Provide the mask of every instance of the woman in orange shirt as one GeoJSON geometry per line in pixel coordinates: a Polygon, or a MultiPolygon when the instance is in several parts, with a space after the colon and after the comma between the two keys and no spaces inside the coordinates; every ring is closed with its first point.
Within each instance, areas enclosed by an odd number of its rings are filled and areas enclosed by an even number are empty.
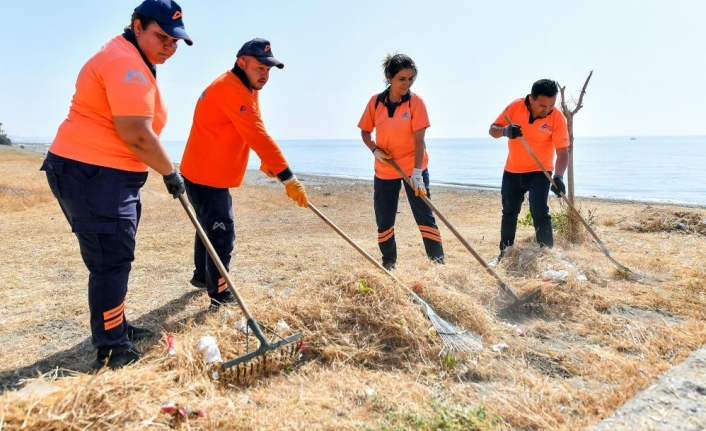
{"type": "Polygon", "coordinates": [[[384,76],[389,85],[382,93],[373,95],[369,101],[358,125],[361,130],[362,140],[375,157],[374,198],[374,206],[378,232],[378,241],[382,256],[382,265],[389,270],[394,268],[397,260],[397,253],[394,230],[394,226],[398,205],[400,189],[403,183],[416,222],[420,230],[428,259],[438,263],[444,263],[444,255],[440,234],[432,211],[418,195],[424,195],[430,198],[429,189],[428,156],[424,142],[425,131],[430,125],[425,105],[421,98],[409,90],[417,76],[417,67],[409,56],[403,54],[387,55],[383,63],[384,76]],[[412,180],[412,187],[404,182],[396,170],[385,161],[392,158],[412,180]],[[375,141],[371,136],[375,130],[375,141]]]}
{"type": "Polygon", "coordinates": [[[78,240],[83,261],[89,271],[88,296],[93,346],[97,348],[97,357],[91,368],[119,368],[139,360],[139,354],[131,342],[156,335],[150,330],[130,325],[125,317],[124,309],[131,263],[134,259],[135,237],[141,213],[140,190],[147,178],[148,166],[163,175],[168,192],[176,198],[184,191],[184,183],[160,142],[159,137],[168,117],[156,81],[156,64],[162,64],[176,52],[178,41],[193,44],[184,28],[181,7],[173,0],[146,0],[134,10],[130,24],[122,34],[112,39],[84,65],[77,79],[75,92],[67,119],[61,124],[41,169],[45,171],[51,189],[78,240]]]}

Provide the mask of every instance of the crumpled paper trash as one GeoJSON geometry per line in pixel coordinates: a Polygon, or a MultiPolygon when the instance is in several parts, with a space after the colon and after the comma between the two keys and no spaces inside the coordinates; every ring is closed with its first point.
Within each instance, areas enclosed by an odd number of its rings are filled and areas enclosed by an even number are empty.
{"type": "Polygon", "coordinates": [[[544,278],[549,279],[556,281],[566,282],[565,281],[569,274],[569,272],[565,270],[558,270],[560,271],[550,269],[550,270],[545,271],[542,275],[544,278]]]}
{"type": "Polygon", "coordinates": [[[220,351],[217,345],[216,338],[213,336],[203,336],[199,341],[196,347],[197,351],[202,352],[205,362],[208,364],[219,362],[223,362],[220,351]]]}
{"type": "Polygon", "coordinates": [[[24,399],[33,398],[42,398],[61,389],[59,387],[51,384],[45,380],[40,378],[32,381],[21,389],[17,391],[17,395],[24,399]]]}
{"type": "Polygon", "coordinates": [[[509,328],[510,328],[514,329],[517,334],[521,337],[525,337],[527,333],[527,329],[525,326],[521,325],[513,324],[506,322],[502,322],[503,325],[509,328]]]}
{"type": "Polygon", "coordinates": [[[241,318],[241,319],[235,322],[234,324],[234,328],[239,331],[245,334],[249,334],[249,329],[246,322],[245,318],[241,318]]]}
{"type": "Polygon", "coordinates": [[[491,346],[491,350],[494,352],[498,353],[502,353],[505,350],[509,348],[509,346],[505,343],[501,343],[499,344],[498,344],[491,346]]]}

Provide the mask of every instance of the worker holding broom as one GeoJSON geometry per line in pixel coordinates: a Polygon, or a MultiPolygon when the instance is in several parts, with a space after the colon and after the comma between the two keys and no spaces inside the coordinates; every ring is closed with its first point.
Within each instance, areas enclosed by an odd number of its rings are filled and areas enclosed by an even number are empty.
{"type": "Polygon", "coordinates": [[[68,117],[60,126],[41,169],[46,172],[48,183],[79,242],[81,255],[89,272],[88,289],[92,343],[98,350],[92,369],[123,367],[138,360],[140,355],[131,342],[156,335],[150,330],[129,325],[124,310],[131,264],[134,259],[135,237],[141,214],[140,189],[146,182],[149,166],[163,176],[168,191],[176,199],[184,190],[183,181],[160,142],[159,136],[168,118],[156,79],[156,65],[165,63],[176,51],[179,42],[192,43],[184,28],[182,8],[173,0],[145,0],[134,11],[129,25],[122,34],[112,39],[84,65],[79,74],[68,117]]]}
{"type": "Polygon", "coordinates": [[[417,76],[417,68],[414,62],[409,56],[403,54],[387,55],[383,63],[384,76],[389,85],[383,92],[372,96],[365,109],[358,125],[361,130],[362,140],[375,157],[374,198],[374,207],[378,233],[378,242],[382,255],[382,265],[389,271],[396,266],[397,254],[394,227],[398,206],[400,189],[403,182],[413,215],[420,231],[428,259],[438,263],[444,263],[444,254],[440,233],[431,210],[419,196],[422,195],[430,198],[429,187],[428,157],[424,140],[425,132],[430,125],[424,101],[409,90],[417,76]],[[411,186],[401,179],[401,175],[385,161],[392,158],[411,179],[411,186]],[[375,141],[371,135],[375,130],[375,141]]]}
{"type": "MultiPolygon", "coordinates": [[[[259,91],[267,84],[271,67],[283,68],[284,64],[274,57],[270,42],[264,39],[257,38],[245,43],[238,52],[234,67],[217,78],[208,86],[197,101],[192,126],[180,167],[185,183],[187,196],[196,213],[197,217],[227,271],[235,242],[235,230],[231,195],[229,188],[242,185],[251,148],[262,160],[261,170],[271,177],[275,176],[284,183],[287,196],[297,202],[300,207],[308,207],[308,201],[305,188],[290,169],[287,161],[276,143],[267,132],[261,117],[259,105],[259,91]]],[[[207,289],[210,300],[210,308],[214,310],[223,304],[234,302],[234,298],[200,238],[196,234],[194,249],[194,272],[190,283],[197,287],[207,289]]]]}
{"type": "Polygon", "coordinates": [[[508,137],[508,152],[501,185],[502,212],[500,250],[497,263],[503,258],[506,249],[514,244],[517,222],[525,194],[529,194],[529,206],[532,217],[538,244],[542,247],[553,247],[553,236],[551,218],[548,205],[548,196],[550,188],[555,194],[565,193],[563,175],[568,163],[568,132],[565,118],[559,110],[554,109],[558,88],[556,81],[542,78],[533,84],[530,94],[509,104],[490,126],[489,133],[493,138],[508,137]],[[546,170],[554,173],[553,179],[556,187],[552,186],[542,169],[520,141],[518,137],[523,137],[541,161],[546,170]],[[509,124],[505,117],[509,117],[513,124],[509,124]],[[554,157],[556,153],[556,169],[554,169],[554,157]]]}

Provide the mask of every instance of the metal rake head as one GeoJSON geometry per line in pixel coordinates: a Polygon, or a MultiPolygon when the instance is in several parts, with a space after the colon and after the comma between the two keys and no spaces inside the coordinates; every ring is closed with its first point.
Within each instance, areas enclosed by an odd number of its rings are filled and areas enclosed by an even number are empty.
{"type": "Polygon", "coordinates": [[[479,335],[465,329],[460,328],[443,319],[437,315],[429,316],[436,331],[441,338],[447,350],[470,353],[479,351],[483,349],[482,339],[479,335]]]}
{"type": "MultiPolygon", "coordinates": [[[[301,353],[306,346],[300,337],[296,341],[264,352],[259,355],[246,360],[240,361],[245,355],[223,364],[221,368],[228,372],[233,381],[243,384],[248,383],[260,377],[266,377],[277,371],[286,371],[294,367],[301,357],[301,353]]],[[[259,351],[251,352],[256,353],[259,351]]]]}
{"type": "Polygon", "coordinates": [[[248,329],[246,336],[246,350],[248,350],[250,329],[259,341],[258,348],[232,360],[222,363],[221,369],[229,372],[236,382],[246,383],[260,376],[267,376],[275,369],[285,369],[290,368],[301,358],[301,353],[306,347],[303,341],[301,332],[287,337],[282,337],[269,327],[257,323],[253,318],[247,321],[248,329]],[[265,337],[261,327],[274,335],[278,340],[269,342],[265,337]]]}
{"type": "Polygon", "coordinates": [[[459,327],[445,320],[438,315],[428,303],[415,294],[414,298],[418,303],[424,307],[427,315],[444,344],[445,348],[451,351],[465,352],[470,353],[479,351],[483,349],[482,341],[480,335],[459,327]]]}

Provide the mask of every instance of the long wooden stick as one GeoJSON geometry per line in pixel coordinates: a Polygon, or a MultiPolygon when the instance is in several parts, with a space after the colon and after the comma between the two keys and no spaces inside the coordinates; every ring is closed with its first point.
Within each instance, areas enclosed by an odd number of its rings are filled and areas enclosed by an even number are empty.
{"type": "MultiPolygon", "coordinates": [[[[502,288],[516,303],[521,302],[525,302],[528,298],[520,299],[515,293],[500,277],[485,261],[453,225],[429,199],[424,195],[420,195],[420,197],[426,204],[444,223],[466,248],[486,270],[491,275],[496,279],[502,288]]],[[[393,159],[386,159],[387,163],[391,165],[402,177],[411,187],[412,183],[409,177],[393,159]]],[[[535,292],[528,296],[532,296],[537,292],[535,292]]]]}
{"type": "MultiPolygon", "coordinates": [[[[588,223],[570,201],[564,193],[560,191],[560,196],[564,201],[575,213],[577,215],[584,226],[591,235],[608,258],[614,264],[622,271],[636,275],[636,273],[613,258],[610,251],[603,241],[598,236],[588,223]]],[[[553,187],[558,188],[552,177],[524,138],[525,137],[519,136],[520,141],[542,170],[544,174],[548,179],[553,187]]],[[[506,114],[505,118],[509,125],[514,125],[511,119],[506,114]]]]}
{"type": "Polygon", "coordinates": [[[379,269],[384,272],[400,286],[402,287],[416,299],[420,298],[408,287],[403,283],[394,275],[377,261],[368,253],[364,250],[347,235],[334,223],[329,219],[315,206],[310,201],[308,207],[331,228],[335,231],[347,242],[352,246],[371,263],[379,269]]]}
{"type": "Polygon", "coordinates": [[[198,235],[210,255],[220,274],[225,280],[228,288],[235,298],[243,313],[248,320],[253,319],[245,303],[235,288],[232,280],[229,275],[228,271],[223,264],[216,251],[201,225],[193,209],[187,200],[185,195],[181,194],[178,199],[184,208],[197,232],[198,235]]]}
{"type": "Polygon", "coordinates": [[[334,223],[330,220],[322,213],[309,201],[308,206],[311,210],[369,261],[379,269],[383,271],[410,294],[416,302],[424,307],[427,316],[433,324],[437,332],[446,347],[451,350],[461,350],[472,351],[482,349],[482,344],[479,335],[458,327],[452,323],[445,320],[438,315],[433,308],[372,257],[359,246],[334,223]]]}

